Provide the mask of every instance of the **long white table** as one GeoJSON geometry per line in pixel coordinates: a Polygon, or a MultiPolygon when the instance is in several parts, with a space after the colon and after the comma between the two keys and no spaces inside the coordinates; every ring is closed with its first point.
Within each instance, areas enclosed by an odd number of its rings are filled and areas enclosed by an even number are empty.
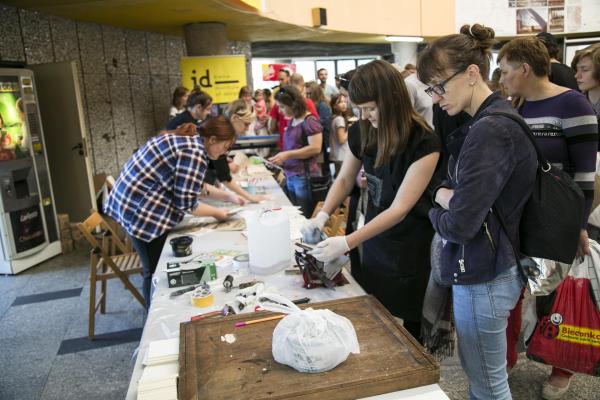
{"type": "MultiPolygon", "coordinates": [[[[153,280],[154,291],[150,310],[144,328],[126,399],[131,400],[136,399],[138,382],[142,373],[142,363],[148,350],[149,343],[156,340],[179,338],[179,324],[190,320],[192,316],[221,309],[228,301],[233,300],[237,292],[236,290],[226,293],[222,285],[223,278],[231,273],[234,277],[234,284],[255,279],[264,281],[267,291],[283,294],[291,300],[307,297],[311,299],[311,303],[363,295],[364,291],[347,270],[343,272],[349,284],[331,290],[326,288],[306,289],[302,287],[302,277],[298,275],[286,275],[283,271],[272,275],[249,275],[242,277],[236,276],[231,265],[217,268],[218,279],[210,284],[216,300],[213,306],[201,309],[191,306],[189,293],[172,299],[168,296],[178,288],[169,289],[166,277],[166,262],[187,260],[195,255],[217,249],[227,249],[247,252],[247,241],[241,232],[224,232],[210,231],[194,235],[192,256],[181,259],[174,257],[169,242],[170,237],[181,234],[176,233],[169,236],[163,249],[153,280]]],[[[449,399],[437,384],[373,397],[368,399],[386,400],[404,399],[417,400],[449,399]]],[[[258,186],[264,186],[267,193],[273,197],[274,203],[283,206],[290,206],[289,201],[274,179],[268,178],[258,182],[258,186]]],[[[265,206],[256,204],[248,208],[259,208],[265,206]]],[[[253,308],[249,307],[243,312],[252,312],[253,308]]]]}

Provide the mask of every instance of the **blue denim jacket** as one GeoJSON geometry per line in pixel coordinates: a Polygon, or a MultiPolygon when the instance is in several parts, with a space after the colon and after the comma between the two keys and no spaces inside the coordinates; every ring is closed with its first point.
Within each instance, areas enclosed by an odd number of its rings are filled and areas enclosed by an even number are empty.
{"type": "Polygon", "coordinates": [[[536,153],[526,134],[516,122],[504,116],[490,116],[492,112],[502,111],[518,115],[511,105],[496,92],[485,100],[473,118],[450,135],[446,141],[450,155],[447,180],[442,185],[455,190],[447,211],[438,206],[429,211],[429,216],[434,228],[447,242],[442,251],[442,266],[441,277],[445,284],[473,284],[491,281],[499,274],[516,264],[512,246],[491,209],[494,204],[502,215],[513,243],[519,244],[519,224],[524,206],[531,194],[535,180],[537,163],[536,153]]]}

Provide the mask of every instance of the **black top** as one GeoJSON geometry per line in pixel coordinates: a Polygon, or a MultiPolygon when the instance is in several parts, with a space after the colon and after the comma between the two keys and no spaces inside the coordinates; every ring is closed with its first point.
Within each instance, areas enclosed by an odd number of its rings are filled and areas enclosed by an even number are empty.
{"type": "MultiPolygon", "coordinates": [[[[369,195],[368,207],[366,218],[367,222],[390,207],[403,180],[409,167],[417,160],[434,152],[440,152],[442,148],[440,140],[436,134],[423,131],[420,127],[414,125],[405,151],[396,155],[379,167],[374,166],[377,153],[377,147],[366,148],[364,156],[361,152],[361,143],[360,130],[350,131],[348,141],[350,149],[354,156],[363,161],[365,174],[367,180],[369,195]]],[[[431,204],[430,200],[426,191],[404,221],[400,225],[411,220],[410,216],[428,220],[427,214],[431,204]]],[[[390,228],[390,232],[399,230],[399,226],[390,228]]]]}
{"type": "Polygon", "coordinates": [[[202,122],[195,119],[187,109],[173,118],[167,123],[166,128],[168,130],[174,130],[181,125],[185,123],[193,123],[198,125],[202,122]]]}
{"type": "MultiPolygon", "coordinates": [[[[374,295],[393,315],[409,321],[420,321],[424,296],[430,270],[429,258],[431,242],[434,232],[427,215],[431,207],[430,194],[436,182],[430,182],[429,189],[425,191],[414,207],[401,222],[367,241],[362,244],[362,263],[356,266],[361,272],[355,276],[355,264],[352,264],[353,275],[366,292],[374,295]]],[[[390,207],[409,167],[416,161],[427,155],[441,150],[441,142],[435,133],[425,132],[418,126],[414,126],[406,148],[403,152],[396,154],[381,166],[374,168],[377,148],[366,149],[365,154],[361,154],[361,138],[359,129],[349,129],[349,147],[354,156],[363,161],[369,194],[365,222],[368,222],[390,207]]]]}
{"type": "Polygon", "coordinates": [[[566,87],[574,90],[579,91],[576,79],[575,78],[575,73],[572,68],[564,64],[552,62],[551,65],[550,81],[560,86],[566,87]]]}
{"type": "MultiPolygon", "coordinates": [[[[223,182],[230,182],[232,179],[230,172],[226,155],[222,155],[216,160],[209,159],[208,166],[205,175],[204,182],[213,185],[218,181],[223,182]]],[[[185,123],[193,123],[200,127],[202,121],[195,119],[188,110],[186,110],[176,116],[167,123],[166,128],[168,130],[173,130],[185,123]]]]}

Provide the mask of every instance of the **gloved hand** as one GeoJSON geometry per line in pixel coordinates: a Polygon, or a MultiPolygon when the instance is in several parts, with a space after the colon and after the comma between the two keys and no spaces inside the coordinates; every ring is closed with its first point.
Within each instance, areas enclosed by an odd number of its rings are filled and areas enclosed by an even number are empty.
{"type": "Polygon", "coordinates": [[[316,244],[322,240],[321,236],[321,232],[325,224],[329,218],[329,215],[323,211],[319,211],[319,213],[313,218],[307,221],[306,222],[301,229],[302,234],[304,242],[311,244],[316,244]]]}
{"type": "Polygon", "coordinates": [[[330,262],[350,251],[347,241],[345,236],[335,236],[327,239],[317,244],[317,247],[308,253],[313,256],[319,261],[327,263],[330,262]]]}

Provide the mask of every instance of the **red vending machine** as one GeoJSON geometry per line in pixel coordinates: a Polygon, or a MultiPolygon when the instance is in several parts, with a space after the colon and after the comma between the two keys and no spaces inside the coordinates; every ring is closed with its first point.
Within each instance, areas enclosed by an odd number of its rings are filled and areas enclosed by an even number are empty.
{"type": "Polygon", "coordinates": [[[16,274],[49,258],[59,254],[61,250],[51,184],[34,82],[33,72],[25,69],[0,69],[0,245],[0,274],[16,274]]]}

